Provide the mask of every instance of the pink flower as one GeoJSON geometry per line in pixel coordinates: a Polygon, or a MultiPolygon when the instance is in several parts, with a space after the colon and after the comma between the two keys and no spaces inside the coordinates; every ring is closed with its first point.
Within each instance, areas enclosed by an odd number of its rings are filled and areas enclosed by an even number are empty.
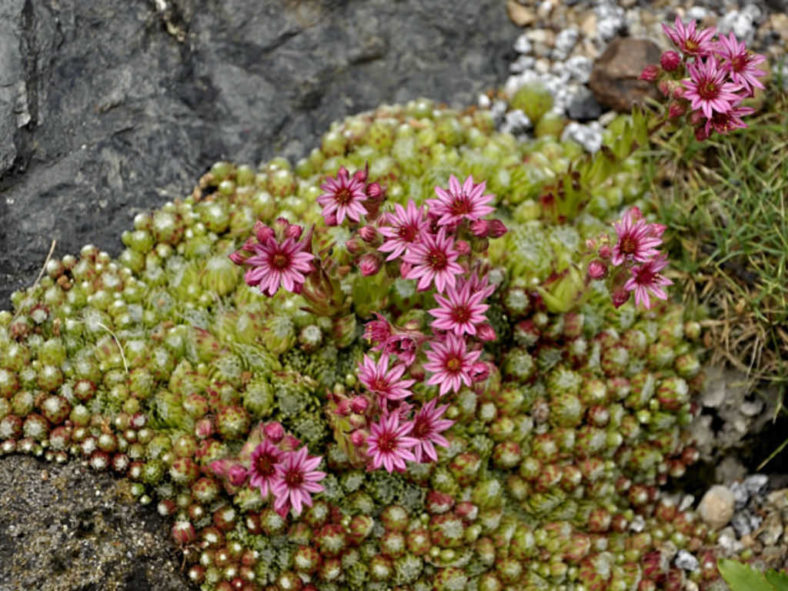
{"type": "Polygon", "coordinates": [[[700,110],[707,118],[711,118],[714,111],[724,113],[731,110],[733,105],[740,101],[741,97],[734,92],[739,88],[736,84],[726,81],[726,72],[719,68],[716,58],[711,57],[688,64],[687,68],[691,79],[682,81],[685,90],[683,94],[684,98],[691,101],[691,109],[700,110]]]}
{"type": "Polygon", "coordinates": [[[423,207],[417,208],[414,202],[410,199],[405,210],[399,203],[394,205],[396,214],[385,214],[384,220],[387,224],[380,226],[379,232],[388,239],[378,248],[381,252],[389,253],[387,260],[394,260],[403,254],[410,246],[419,241],[421,235],[427,231],[428,225],[423,207]]]}
{"type": "Polygon", "coordinates": [[[282,243],[278,243],[274,237],[268,237],[263,243],[246,244],[244,248],[255,252],[242,262],[251,267],[245,274],[245,282],[251,286],[258,286],[261,292],[273,296],[281,285],[290,292],[298,292],[305,281],[305,277],[312,269],[311,260],[315,257],[311,252],[304,252],[308,245],[307,241],[299,242],[292,238],[286,238],[282,243]]]}
{"type": "Polygon", "coordinates": [[[423,455],[431,461],[437,461],[437,455],[434,444],[444,447],[448,447],[448,441],[440,433],[453,425],[454,421],[439,418],[448,410],[448,405],[443,405],[436,408],[437,399],[432,399],[423,406],[414,416],[411,436],[419,442],[413,449],[415,461],[422,462],[423,455]]]}
{"type": "Polygon", "coordinates": [[[276,465],[276,480],[272,486],[272,492],[275,498],[274,507],[277,512],[284,517],[292,505],[296,515],[302,513],[303,505],[312,506],[311,493],[322,492],[325,488],[317,483],[325,477],[327,473],[316,470],[322,459],[320,456],[314,457],[307,455],[308,447],[304,446],[296,452],[284,452],[281,462],[276,465]]]}
{"type": "Polygon", "coordinates": [[[716,33],[716,29],[712,27],[708,29],[696,30],[696,23],[693,19],[686,27],[677,15],[674,24],[674,29],[664,24],[662,26],[664,32],[668,37],[685,55],[698,57],[711,55],[715,48],[712,38],[716,33]]]}
{"type": "Polygon", "coordinates": [[[728,37],[720,35],[717,47],[717,54],[724,60],[721,64],[721,69],[729,73],[732,81],[747,90],[751,95],[754,88],[765,88],[757,78],[767,74],[757,66],[766,60],[765,56],[748,51],[744,42],[739,42],[732,32],[728,37]]]}
{"type": "Polygon", "coordinates": [[[406,278],[418,280],[417,289],[426,291],[434,281],[437,290],[442,293],[447,287],[453,287],[455,283],[455,275],[462,273],[464,269],[456,262],[459,255],[454,246],[452,238],[446,236],[445,228],[441,228],[436,235],[428,234],[423,235],[421,241],[412,245],[403,258],[405,262],[414,265],[407,273],[406,278]]]}
{"type": "Polygon", "coordinates": [[[644,262],[659,253],[656,249],[661,243],[661,239],[656,234],[659,230],[652,229],[651,225],[641,218],[639,210],[632,208],[625,213],[621,221],[614,224],[618,239],[613,248],[611,263],[617,267],[627,260],[640,262],[644,262]]]}
{"type": "Polygon", "coordinates": [[[266,439],[256,446],[250,457],[251,464],[248,470],[251,486],[258,487],[263,497],[267,496],[272,486],[276,480],[276,468],[282,457],[283,452],[270,441],[266,439]]]}
{"type": "Polygon", "coordinates": [[[457,286],[448,288],[445,296],[435,293],[435,299],[440,307],[429,310],[429,314],[437,318],[430,325],[435,329],[449,331],[459,336],[465,334],[476,335],[476,325],[486,322],[485,312],[490,307],[482,302],[485,298],[483,291],[472,291],[470,281],[466,282],[458,282],[457,286]]]}
{"type": "Polygon", "coordinates": [[[472,176],[467,177],[462,186],[454,175],[450,175],[449,192],[439,186],[434,188],[439,199],[430,199],[425,202],[430,207],[430,214],[438,217],[438,224],[442,226],[450,226],[458,224],[462,219],[467,219],[472,222],[478,220],[484,216],[493,212],[496,208],[486,205],[495,197],[490,194],[484,195],[485,181],[475,186],[472,176]]]}
{"type": "Polygon", "coordinates": [[[358,222],[361,216],[367,214],[362,202],[368,198],[365,191],[365,184],[360,175],[355,175],[351,178],[344,167],[340,167],[336,178],[328,177],[321,187],[325,192],[317,198],[317,202],[323,207],[322,215],[329,220],[334,215],[337,223],[342,223],[345,217],[353,221],[358,222]]]}
{"type": "Polygon", "coordinates": [[[428,385],[439,385],[439,392],[442,397],[450,390],[459,391],[463,383],[467,386],[472,384],[471,373],[473,365],[481,355],[481,351],[468,351],[464,338],[448,333],[442,341],[431,341],[431,350],[426,352],[428,362],[424,364],[424,369],[434,373],[427,382],[428,385]]]}
{"type": "Polygon", "coordinates": [[[725,134],[735,129],[748,127],[740,117],[749,115],[755,112],[754,108],[735,105],[728,113],[713,113],[711,118],[706,120],[704,128],[704,134],[708,137],[712,129],[718,133],[725,134]]]}
{"type": "Polygon", "coordinates": [[[414,425],[410,422],[400,423],[400,417],[396,412],[382,418],[380,422],[371,424],[371,431],[367,441],[367,454],[371,459],[369,470],[378,469],[381,465],[389,472],[406,470],[405,461],[416,461],[411,449],[419,444],[418,440],[408,436],[414,425]]]}
{"type": "Polygon", "coordinates": [[[366,354],[358,367],[358,380],[373,393],[387,400],[401,400],[413,394],[409,388],[416,382],[412,379],[402,380],[406,367],[400,364],[389,369],[389,356],[383,353],[377,363],[366,354]]]}
{"type": "Polygon", "coordinates": [[[659,256],[641,265],[631,268],[632,276],[625,284],[624,287],[627,291],[634,291],[636,305],[643,304],[647,310],[651,307],[649,292],[659,299],[666,300],[667,295],[663,288],[664,286],[671,285],[672,281],[659,274],[662,269],[666,267],[668,263],[667,258],[661,254],[659,256]]]}

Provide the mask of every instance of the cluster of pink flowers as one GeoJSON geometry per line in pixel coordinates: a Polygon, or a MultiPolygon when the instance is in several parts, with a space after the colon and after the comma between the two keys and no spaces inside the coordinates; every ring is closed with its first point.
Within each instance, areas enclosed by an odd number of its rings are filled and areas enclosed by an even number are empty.
{"type": "Polygon", "coordinates": [[[653,304],[649,295],[666,301],[667,297],[664,287],[672,284],[671,280],[663,276],[661,272],[667,265],[667,257],[657,249],[661,244],[665,226],[646,222],[638,208],[634,207],[625,213],[621,220],[614,224],[617,237],[614,242],[607,236],[603,236],[596,240],[589,240],[587,245],[596,257],[588,263],[588,279],[608,279],[611,287],[613,303],[617,307],[623,305],[634,291],[635,305],[643,305],[647,310],[653,304]]]}
{"type": "Polygon", "coordinates": [[[217,460],[211,463],[211,470],[218,476],[225,479],[227,485],[234,490],[246,486],[257,488],[263,497],[273,497],[274,508],[283,518],[292,508],[296,516],[300,514],[305,506],[312,506],[311,494],[325,490],[318,482],[327,475],[318,469],[323,457],[309,456],[306,445],[298,449],[300,442],[293,436],[286,434],[281,424],[277,422],[270,422],[253,430],[237,458],[217,460]]]}
{"type": "MultiPolygon", "coordinates": [[[[496,339],[496,335],[485,314],[489,306],[485,302],[495,290],[473,254],[485,250],[488,239],[502,236],[507,231],[501,220],[484,218],[495,211],[490,204],[494,196],[485,193],[485,183],[476,184],[471,176],[462,183],[452,175],[447,189],[436,187],[436,197],[419,206],[411,200],[404,206],[395,203],[393,211],[366,214],[366,223],[349,242],[362,275],[374,275],[385,269],[392,276],[416,281],[417,291],[431,291],[436,305],[427,312],[434,317],[426,334],[419,326],[396,327],[381,315],[367,324],[365,335],[373,346],[358,366],[358,378],[366,393],[349,398],[337,397],[335,413],[354,418],[350,439],[356,448],[366,448],[367,469],[405,470],[406,462],[436,461],[435,445],[447,446],[443,433],[453,422],[442,417],[449,405],[438,405],[438,399],[485,378],[490,373],[487,364],[481,360],[483,342],[496,339]],[[417,383],[438,387],[438,396],[417,409],[410,401],[417,383]]],[[[322,196],[323,214],[330,223],[336,203],[347,202],[347,173],[322,185],[328,192],[322,196]]],[[[358,203],[363,201],[361,188],[356,186],[358,203]]],[[[361,223],[361,218],[348,215],[349,220],[361,223]]]]}
{"type": "Polygon", "coordinates": [[[674,27],[663,25],[664,32],[679,51],[664,51],[659,65],[647,66],[641,74],[641,79],[658,82],[658,87],[665,96],[671,99],[668,112],[670,118],[676,119],[687,113],[689,107],[689,121],[695,128],[696,137],[702,142],[714,132],[724,134],[734,129],[746,127],[742,117],[752,114],[754,109],[741,105],[743,100],[753,95],[755,88],[764,89],[763,84],[757,79],[767,74],[760,66],[765,60],[765,56],[748,51],[744,42],[738,41],[732,32],[729,36],[721,35],[715,41],[716,29],[698,29],[694,20],[685,26],[677,16],[674,27]]]}
{"type": "MultiPolygon", "coordinates": [[[[427,311],[432,318],[428,331],[418,324],[395,327],[380,314],[366,325],[366,335],[373,348],[358,366],[358,380],[366,392],[350,396],[332,393],[333,415],[346,420],[347,429],[341,428],[354,448],[362,450],[368,469],[405,470],[405,462],[436,461],[436,447],[449,445],[442,432],[454,423],[442,417],[449,405],[438,405],[438,399],[487,378],[490,368],[481,358],[483,343],[497,337],[486,317],[488,299],[496,289],[489,281],[483,264],[473,256],[486,251],[488,239],[502,236],[507,230],[500,220],[486,217],[494,212],[493,196],[485,193],[485,183],[476,184],[471,176],[461,183],[452,175],[447,189],[436,187],[436,197],[419,206],[410,200],[405,207],[397,203],[390,212],[380,210],[387,195],[379,183],[369,182],[367,168],[352,175],[342,167],[335,177],[326,178],[319,200],[326,225],[348,224],[354,233],[344,247],[362,276],[374,276],[384,271],[391,282],[398,277],[416,281],[417,291],[431,292],[436,306],[427,311]],[[417,409],[411,401],[415,385],[437,386],[438,395],[417,409]]],[[[280,219],[271,228],[259,222],[255,227],[255,235],[230,257],[235,263],[247,267],[245,282],[272,296],[281,287],[304,296],[316,312],[331,315],[348,313],[343,303],[332,307],[325,303],[338,297],[331,274],[339,269],[311,253],[313,228],[302,237],[303,228],[280,219]]],[[[285,451],[269,434],[253,449],[247,466],[239,464],[225,471],[232,485],[238,480],[259,487],[262,495],[274,494],[276,511],[287,511],[291,506],[298,512],[311,501],[309,494],[318,490],[323,473],[315,470],[321,458],[308,458],[306,448],[285,451]]]]}

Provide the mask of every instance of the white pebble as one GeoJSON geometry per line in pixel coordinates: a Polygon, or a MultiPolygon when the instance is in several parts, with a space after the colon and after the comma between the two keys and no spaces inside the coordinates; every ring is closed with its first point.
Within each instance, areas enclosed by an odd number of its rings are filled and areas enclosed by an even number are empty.
{"type": "Polygon", "coordinates": [[[734,510],[735,500],[734,495],[729,488],[721,485],[714,485],[704,495],[698,507],[698,515],[706,524],[715,529],[720,529],[729,523],[734,514],[734,510]]]}
{"type": "Polygon", "coordinates": [[[530,53],[532,49],[532,45],[527,36],[527,33],[522,33],[515,42],[514,47],[515,51],[522,54],[530,53]]]}
{"type": "Polygon", "coordinates": [[[699,562],[697,558],[689,552],[685,550],[680,550],[675,560],[674,564],[679,568],[688,571],[693,572],[699,570],[699,562]]]}

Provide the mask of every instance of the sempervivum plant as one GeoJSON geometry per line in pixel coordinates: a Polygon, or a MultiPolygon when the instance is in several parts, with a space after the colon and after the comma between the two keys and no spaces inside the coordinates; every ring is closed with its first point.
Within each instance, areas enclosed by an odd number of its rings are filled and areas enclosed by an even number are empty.
{"type": "Polygon", "coordinates": [[[621,151],[572,185],[577,147],[548,137],[524,146],[494,131],[488,111],[457,113],[421,100],[356,116],[332,127],[318,148],[294,166],[279,157],[256,168],[217,162],[189,197],[136,217],[117,261],[93,247],[48,263],[42,280],[13,296],[14,313],[0,312],[0,449],[64,461],[77,455],[97,470],[111,470],[131,480],[134,495],[173,519],[172,537],[182,547],[190,578],[204,590],[475,589],[679,589],[687,576],[702,587],[717,576],[708,529],[662,494],[659,488],[697,459],[684,428],[694,413],[692,398],[701,385],[697,323],[665,299],[660,227],[629,206],[637,197],[637,158],[621,151]],[[669,564],[677,548],[701,556],[700,568],[689,575],[669,564]]]}

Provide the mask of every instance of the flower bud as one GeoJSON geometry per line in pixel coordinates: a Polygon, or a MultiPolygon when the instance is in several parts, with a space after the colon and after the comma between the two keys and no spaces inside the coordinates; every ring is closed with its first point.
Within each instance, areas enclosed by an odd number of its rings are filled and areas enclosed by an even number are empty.
{"type": "Polygon", "coordinates": [[[470,226],[471,232],[476,236],[480,238],[486,238],[489,234],[489,223],[485,220],[480,219],[472,222],[470,226]]]}
{"type": "MultiPolygon", "coordinates": [[[[257,221],[254,226],[254,231],[257,238],[258,242],[262,243],[267,241],[270,238],[274,238],[274,230],[269,227],[261,222],[262,221],[257,221]]],[[[246,247],[247,243],[243,246],[246,247]]]]}
{"type": "Polygon", "coordinates": [[[660,66],[651,64],[644,67],[639,77],[640,80],[651,82],[656,81],[661,71],[660,66]]]}
{"type": "Polygon", "coordinates": [[[612,295],[612,302],[614,307],[618,308],[624,304],[629,300],[631,292],[623,288],[619,288],[614,291],[612,295]]]}
{"type": "Polygon", "coordinates": [[[348,252],[352,254],[359,254],[362,250],[362,246],[357,238],[353,237],[345,242],[345,246],[348,252]]]}
{"type": "Polygon", "coordinates": [[[481,340],[487,342],[495,341],[497,338],[495,331],[492,326],[488,323],[484,323],[477,328],[477,337],[481,340]]]}
{"type": "Polygon", "coordinates": [[[376,253],[366,253],[359,260],[359,268],[363,276],[371,276],[377,274],[380,270],[382,266],[382,259],[376,253]]]}
{"type": "Polygon", "coordinates": [[[695,128],[694,134],[697,141],[701,142],[707,140],[710,136],[710,130],[704,125],[700,125],[695,128]]]}
{"type": "Polygon", "coordinates": [[[681,57],[677,52],[670,50],[663,53],[660,58],[660,64],[662,68],[666,71],[670,72],[676,70],[680,66],[681,62],[681,57]]]}
{"type": "Polygon", "coordinates": [[[284,435],[284,429],[279,422],[274,421],[266,424],[263,428],[263,432],[266,438],[270,440],[274,443],[281,441],[284,435]]]}
{"type": "Polygon", "coordinates": [[[359,447],[363,446],[366,442],[367,436],[362,430],[354,430],[350,437],[352,443],[355,447],[359,447]]]}
{"type": "Polygon", "coordinates": [[[359,229],[359,235],[366,243],[376,245],[380,243],[380,235],[374,226],[366,225],[359,229]]]}
{"type": "Polygon", "coordinates": [[[366,410],[368,408],[369,402],[365,397],[361,396],[355,396],[350,402],[350,406],[353,412],[359,414],[363,414],[366,410]]]}
{"type": "Polygon", "coordinates": [[[597,259],[592,261],[588,264],[588,268],[587,272],[590,279],[601,279],[605,277],[607,273],[607,267],[603,261],[597,259]]]}
{"type": "Polygon", "coordinates": [[[349,399],[341,399],[337,404],[334,413],[339,416],[348,416],[351,411],[351,407],[349,399]]]}
{"type": "Polygon", "coordinates": [[[603,259],[607,259],[611,258],[612,254],[612,250],[610,246],[606,244],[605,244],[601,246],[600,247],[598,253],[601,258],[603,259]]]}
{"type": "Polygon", "coordinates": [[[505,225],[500,219],[494,219],[489,221],[489,238],[498,238],[506,234],[508,230],[505,225]]]}
{"type": "Polygon", "coordinates": [[[460,256],[466,255],[470,254],[471,250],[470,246],[468,242],[464,240],[456,240],[455,245],[456,249],[460,256]]]}
{"type": "Polygon", "coordinates": [[[239,464],[234,464],[228,471],[228,479],[233,486],[242,486],[246,482],[247,476],[247,470],[243,466],[239,464]]]}
{"type": "Polygon", "coordinates": [[[669,118],[673,119],[677,118],[681,116],[685,113],[686,109],[684,104],[680,102],[676,101],[672,101],[669,106],[668,113],[669,118]]]}

